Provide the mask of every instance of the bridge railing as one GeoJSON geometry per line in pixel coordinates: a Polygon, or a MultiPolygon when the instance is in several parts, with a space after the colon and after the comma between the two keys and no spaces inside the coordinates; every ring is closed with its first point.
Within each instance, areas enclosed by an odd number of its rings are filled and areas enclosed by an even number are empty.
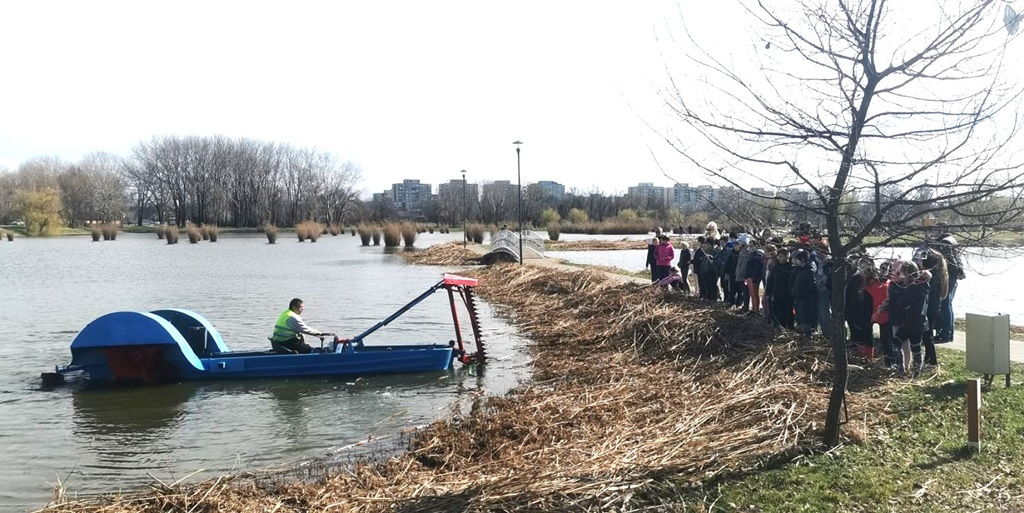
{"type": "MultiPolygon", "coordinates": [[[[511,254],[519,259],[520,238],[518,233],[510,230],[500,230],[495,232],[491,239],[491,251],[503,251],[511,254]]],[[[522,239],[523,258],[545,258],[544,242],[544,238],[535,232],[531,231],[524,231],[522,239]]]]}

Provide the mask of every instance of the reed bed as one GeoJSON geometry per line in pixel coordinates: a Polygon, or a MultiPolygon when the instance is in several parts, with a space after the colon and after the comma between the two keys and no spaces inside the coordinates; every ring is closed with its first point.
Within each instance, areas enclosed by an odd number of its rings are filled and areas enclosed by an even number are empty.
{"type": "Polygon", "coordinates": [[[469,241],[479,244],[483,243],[485,231],[484,225],[474,223],[467,225],[465,235],[469,241]]]}
{"type": "Polygon", "coordinates": [[[401,234],[404,246],[407,247],[413,247],[419,233],[422,233],[426,229],[420,230],[420,225],[416,225],[409,223],[402,223],[401,228],[401,234]]]}
{"type": "Polygon", "coordinates": [[[401,227],[394,223],[389,223],[383,227],[383,235],[385,247],[395,247],[399,246],[401,238],[401,227]]]}
{"type": "MultiPolygon", "coordinates": [[[[480,294],[532,339],[533,380],[504,396],[478,399],[470,412],[434,423],[413,440],[409,451],[382,461],[360,463],[317,481],[273,484],[229,483],[227,477],[174,489],[156,486],[150,493],[52,505],[45,511],[121,512],[162,511],[351,511],[355,512],[500,511],[596,511],[685,510],[677,491],[759,468],[772,461],[787,461],[816,447],[830,386],[827,344],[817,340],[804,340],[761,323],[685,297],[662,294],[645,285],[624,283],[592,270],[569,272],[532,266],[503,265],[478,271],[480,294]]],[[[886,396],[877,384],[885,380],[880,370],[851,366],[849,420],[844,429],[856,439],[877,420],[886,396]]]]}
{"type": "Polygon", "coordinates": [[[102,230],[99,224],[92,224],[90,227],[90,231],[91,237],[93,242],[100,241],[102,234],[102,230]]]}
{"type": "Polygon", "coordinates": [[[267,238],[269,244],[275,244],[277,239],[279,229],[274,225],[269,223],[263,226],[263,231],[267,238]]]}
{"type": "Polygon", "coordinates": [[[180,230],[178,226],[174,225],[170,225],[164,228],[165,238],[168,244],[177,244],[179,239],[180,234],[180,230]]]}
{"type": "Polygon", "coordinates": [[[202,230],[197,226],[191,223],[186,223],[185,230],[190,244],[197,244],[202,238],[202,230]]]}
{"type": "Polygon", "coordinates": [[[373,229],[371,226],[364,224],[360,224],[358,227],[358,233],[360,237],[362,246],[369,246],[370,244],[373,233],[373,229]]]}
{"type": "Polygon", "coordinates": [[[0,232],[3,232],[6,236],[8,242],[12,242],[14,239],[14,233],[10,231],[0,230],[0,232]]]}
{"type": "Polygon", "coordinates": [[[104,240],[109,240],[111,241],[116,240],[119,231],[120,225],[115,222],[111,223],[101,224],[101,231],[102,231],[104,240]]]}
{"type": "Polygon", "coordinates": [[[382,231],[379,226],[371,226],[371,235],[372,241],[374,246],[379,246],[381,241],[382,231]]]}
{"type": "Polygon", "coordinates": [[[343,231],[343,227],[340,226],[334,223],[332,223],[328,226],[328,230],[331,236],[336,236],[343,231]]]}
{"type": "Polygon", "coordinates": [[[219,227],[215,224],[202,224],[200,227],[203,238],[203,240],[207,240],[211,242],[217,242],[219,237],[219,227]]]}
{"type": "Polygon", "coordinates": [[[164,240],[167,227],[164,225],[160,225],[156,227],[155,232],[157,236],[158,240],[164,240]]]}
{"type": "Polygon", "coordinates": [[[558,241],[561,233],[561,225],[557,222],[553,222],[548,224],[547,229],[549,240],[554,241],[558,241]]]}
{"type": "Polygon", "coordinates": [[[553,239],[546,243],[546,249],[560,251],[585,251],[608,250],[626,250],[647,249],[648,241],[644,240],[628,240],[608,241],[596,240],[574,241],[559,241],[553,239]]]}
{"type": "Polygon", "coordinates": [[[356,236],[357,234],[357,229],[355,226],[351,226],[349,229],[352,236],[356,236]]]}
{"type": "Polygon", "coordinates": [[[426,249],[419,251],[402,252],[401,254],[409,263],[423,265],[454,266],[479,265],[480,256],[472,251],[463,248],[461,241],[453,241],[440,244],[435,244],[426,249]]]}
{"type": "Polygon", "coordinates": [[[627,220],[612,219],[603,221],[586,221],[574,223],[570,222],[566,223],[562,226],[562,232],[567,233],[602,234],[643,234],[651,232],[657,223],[654,221],[645,219],[627,220]]]}

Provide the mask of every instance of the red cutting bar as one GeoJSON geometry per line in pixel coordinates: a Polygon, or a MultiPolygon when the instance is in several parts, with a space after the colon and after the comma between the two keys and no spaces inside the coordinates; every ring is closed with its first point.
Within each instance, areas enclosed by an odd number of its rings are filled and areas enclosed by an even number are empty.
{"type": "Polygon", "coordinates": [[[457,285],[470,286],[474,287],[478,285],[478,281],[479,280],[475,279],[447,273],[443,275],[443,283],[446,285],[457,285]]]}

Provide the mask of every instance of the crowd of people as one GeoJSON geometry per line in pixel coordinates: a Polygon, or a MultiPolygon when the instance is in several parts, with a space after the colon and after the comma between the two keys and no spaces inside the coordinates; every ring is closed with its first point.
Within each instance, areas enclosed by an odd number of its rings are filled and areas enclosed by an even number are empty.
{"type": "MultiPolygon", "coordinates": [[[[761,317],[766,322],[807,335],[819,329],[825,334],[830,333],[833,262],[827,239],[810,230],[801,230],[788,242],[767,231],[757,236],[737,232],[724,233],[711,221],[703,235],[696,237],[693,249],[685,239],[677,241],[678,248],[659,227],[648,247],[646,267],[651,269],[651,282],[656,286],[694,294],[703,301],[724,303],[741,314],[761,317]],[[694,275],[695,290],[690,286],[689,273],[694,275]]],[[[911,260],[875,259],[863,251],[855,251],[848,258],[850,267],[844,288],[846,329],[850,346],[868,360],[875,359],[877,345],[886,366],[898,375],[909,374],[916,378],[925,368],[938,366],[935,343],[952,341],[954,317],[952,303],[958,281],[965,277],[955,238],[941,229],[931,233],[927,243],[915,249],[911,260]],[[876,325],[879,334],[877,342],[874,335],[876,325]]]]}

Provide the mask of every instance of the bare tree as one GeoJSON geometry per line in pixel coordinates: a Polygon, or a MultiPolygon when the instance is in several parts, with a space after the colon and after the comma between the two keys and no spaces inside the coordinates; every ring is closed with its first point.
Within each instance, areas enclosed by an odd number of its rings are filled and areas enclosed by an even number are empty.
{"type": "Polygon", "coordinates": [[[998,1],[938,0],[934,2],[891,2],[884,0],[802,0],[783,4],[752,0],[742,3],[756,41],[728,58],[713,54],[717,45],[702,44],[689,32],[679,41],[688,59],[690,74],[671,77],[667,101],[681,128],[665,139],[685,158],[714,181],[741,189],[757,204],[780,198],[789,208],[823,219],[834,256],[831,329],[829,334],[834,350],[834,381],[825,423],[824,443],[838,445],[847,378],[843,290],[850,267],[847,257],[855,247],[884,244],[923,234],[922,217],[941,214],[950,216],[962,239],[974,240],[994,223],[1004,227],[1021,220],[1022,163],[1010,145],[1022,125],[1016,114],[1022,86],[1005,72],[1008,42],[998,1]],[[776,191],[798,188],[810,191],[811,202],[796,201],[785,195],[753,192],[755,187],[776,191]],[[998,201],[998,212],[979,213],[976,207],[998,201]]]}

